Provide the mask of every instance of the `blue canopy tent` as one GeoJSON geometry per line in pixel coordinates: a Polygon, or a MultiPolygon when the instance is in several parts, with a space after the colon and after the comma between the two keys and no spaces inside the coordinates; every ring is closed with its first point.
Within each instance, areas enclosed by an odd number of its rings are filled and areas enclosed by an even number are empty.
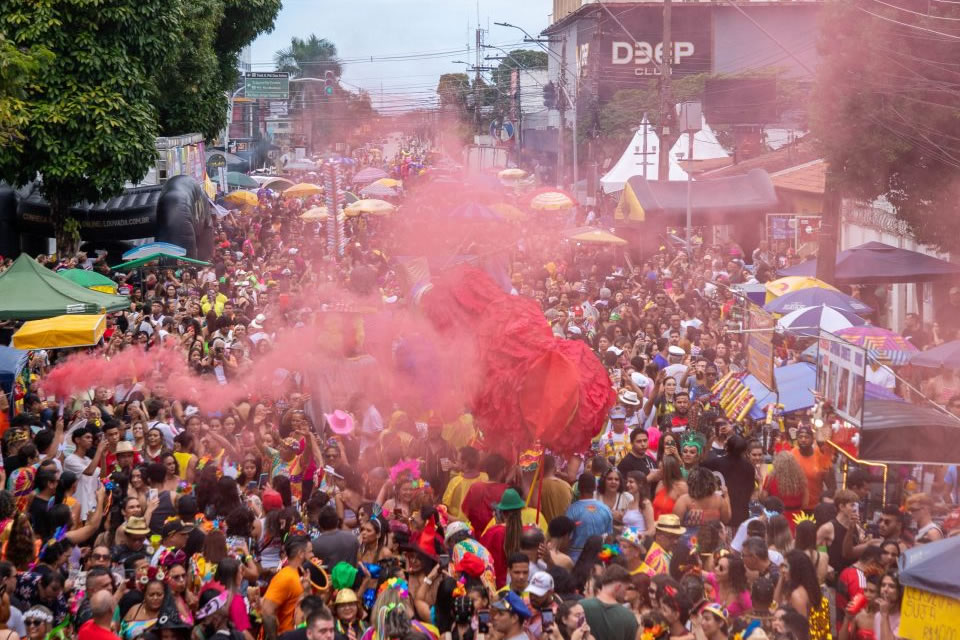
{"type": "MultiPolygon", "coordinates": [[[[16,378],[27,364],[28,352],[10,347],[0,346],[0,390],[9,396],[13,388],[16,378]]],[[[12,418],[14,406],[13,398],[10,397],[10,414],[12,418]]]]}
{"type": "Polygon", "coordinates": [[[755,420],[762,420],[765,416],[765,407],[770,404],[777,403],[784,405],[783,412],[787,413],[804,409],[814,406],[814,398],[811,389],[816,389],[816,370],[814,366],[805,362],[801,362],[774,369],[774,378],[779,394],[769,389],[754,376],[749,374],[742,380],[756,400],[749,413],[750,417],[755,420]]]}

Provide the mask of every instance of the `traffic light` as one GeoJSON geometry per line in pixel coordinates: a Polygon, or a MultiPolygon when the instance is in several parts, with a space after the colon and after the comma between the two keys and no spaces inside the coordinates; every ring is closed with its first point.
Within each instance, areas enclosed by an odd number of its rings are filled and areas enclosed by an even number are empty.
{"type": "Polygon", "coordinates": [[[552,109],[556,108],[557,102],[557,93],[555,84],[551,81],[548,81],[543,88],[544,104],[547,108],[552,109]]]}
{"type": "Polygon", "coordinates": [[[324,83],[324,93],[328,96],[333,96],[335,91],[336,81],[335,75],[333,71],[328,70],[325,72],[324,83]]]}

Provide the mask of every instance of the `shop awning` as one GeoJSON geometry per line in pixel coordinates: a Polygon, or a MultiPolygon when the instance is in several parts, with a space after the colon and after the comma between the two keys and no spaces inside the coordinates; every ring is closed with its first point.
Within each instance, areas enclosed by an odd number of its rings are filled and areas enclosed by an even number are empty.
{"type": "Polygon", "coordinates": [[[892,463],[929,464],[952,464],[960,462],[955,443],[960,439],[960,418],[949,415],[935,408],[893,400],[872,399],[868,397],[864,403],[861,435],[859,448],[860,458],[865,460],[892,463]]]}
{"type": "Polygon", "coordinates": [[[743,382],[750,390],[756,400],[748,415],[755,420],[763,419],[765,415],[765,406],[778,403],[784,405],[783,412],[788,413],[808,408],[814,405],[813,393],[809,390],[816,388],[816,370],[814,366],[805,362],[774,368],[774,379],[780,395],[770,390],[753,375],[745,376],[743,382]]]}
{"type": "MultiPolygon", "coordinates": [[[[692,224],[696,226],[707,224],[727,224],[742,221],[742,217],[749,214],[761,214],[776,210],[779,202],[769,175],[763,169],[752,169],[748,174],[710,180],[700,180],[690,183],[692,224]]],[[[684,181],[651,181],[639,176],[634,176],[627,181],[615,213],[616,220],[640,222],[654,218],[659,222],[669,225],[685,225],[688,183],[684,181]]]]}
{"type": "MultiPolygon", "coordinates": [[[[869,242],[841,252],[836,256],[835,279],[837,284],[876,284],[948,281],[960,278],[960,265],[918,252],[900,248],[877,242],[869,242]]],[[[814,259],[777,271],[780,276],[812,276],[816,275],[817,261],[814,259]]]]}
{"type": "Polygon", "coordinates": [[[92,346],[98,343],[106,330],[106,315],[64,315],[50,318],[25,322],[13,336],[13,346],[18,349],[31,350],[92,346]]]}

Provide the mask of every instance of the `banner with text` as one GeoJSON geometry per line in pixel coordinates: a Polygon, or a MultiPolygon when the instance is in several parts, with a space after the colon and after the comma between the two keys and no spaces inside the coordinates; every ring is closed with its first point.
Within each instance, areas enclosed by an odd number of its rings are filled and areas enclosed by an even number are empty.
{"type": "Polygon", "coordinates": [[[753,375],[765,386],[772,391],[776,391],[773,370],[773,336],[776,323],[774,316],[755,305],[749,305],[749,319],[747,339],[747,368],[749,373],[753,375]]]}
{"type": "Polygon", "coordinates": [[[819,342],[817,370],[817,391],[829,402],[836,413],[846,421],[858,427],[862,425],[863,406],[865,390],[865,371],[867,356],[865,349],[843,341],[833,335],[821,330],[819,342]]]}

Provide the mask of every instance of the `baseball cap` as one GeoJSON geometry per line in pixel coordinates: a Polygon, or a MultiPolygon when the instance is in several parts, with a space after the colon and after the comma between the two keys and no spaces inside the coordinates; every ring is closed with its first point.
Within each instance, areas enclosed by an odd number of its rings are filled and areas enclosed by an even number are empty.
{"type": "Polygon", "coordinates": [[[681,356],[685,355],[685,351],[679,346],[671,345],[668,350],[669,355],[677,356],[681,356]]]}
{"type": "Polygon", "coordinates": [[[506,595],[492,605],[493,609],[517,614],[523,619],[531,618],[531,612],[520,596],[510,590],[506,595]]]}
{"type": "Polygon", "coordinates": [[[553,590],[555,586],[553,577],[547,572],[540,571],[534,574],[530,579],[526,590],[531,594],[536,596],[541,597],[553,590]]]}

